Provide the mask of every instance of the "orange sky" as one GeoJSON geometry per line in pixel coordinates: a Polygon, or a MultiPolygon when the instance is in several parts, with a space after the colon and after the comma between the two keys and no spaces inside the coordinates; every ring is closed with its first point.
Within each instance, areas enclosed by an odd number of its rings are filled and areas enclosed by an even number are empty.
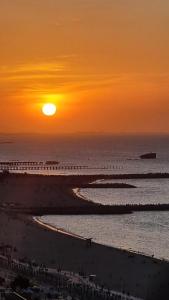
{"type": "Polygon", "coordinates": [[[43,133],[88,132],[169,132],[169,0],[117,0],[0,0],[0,120],[0,132],[39,132],[43,133]],[[50,119],[42,115],[41,107],[44,102],[55,102],[58,107],[58,114],[50,119]]]}

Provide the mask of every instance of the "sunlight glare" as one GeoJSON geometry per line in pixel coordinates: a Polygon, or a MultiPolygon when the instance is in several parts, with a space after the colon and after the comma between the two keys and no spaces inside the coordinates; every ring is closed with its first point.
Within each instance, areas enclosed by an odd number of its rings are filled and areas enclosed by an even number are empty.
{"type": "Polygon", "coordinates": [[[57,108],[55,104],[51,103],[47,103],[43,105],[42,110],[43,114],[47,116],[51,116],[55,115],[55,114],[57,110],[57,108]]]}

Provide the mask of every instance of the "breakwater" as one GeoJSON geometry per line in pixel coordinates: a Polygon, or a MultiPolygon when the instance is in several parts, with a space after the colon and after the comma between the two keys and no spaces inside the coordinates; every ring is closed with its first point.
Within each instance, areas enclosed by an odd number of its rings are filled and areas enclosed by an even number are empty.
{"type": "Polygon", "coordinates": [[[99,285],[105,282],[108,287],[119,291],[124,289],[131,294],[146,299],[168,299],[165,295],[169,296],[168,287],[168,263],[161,261],[114,248],[103,246],[93,242],[91,248],[88,248],[85,241],[53,231],[38,225],[30,221],[30,215],[66,214],[117,214],[131,213],[134,211],[169,210],[169,205],[140,205],[106,206],[87,201],[80,199],[71,191],[76,188],[80,188],[97,180],[102,179],[169,178],[169,174],[155,173],[157,174],[148,173],[150,174],[127,174],[106,176],[102,175],[78,176],[48,176],[21,174],[0,174],[0,206],[2,211],[0,221],[1,228],[0,237],[2,242],[8,244],[13,244],[18,249],[14,256],[24,257],[26,256],[34,260],[45,263],[48,267],[61,265],[66,270],[77,272],[82,269],[88,274],[95,274],[99,285]],[[147,296],[151,289],[151,295],[147,296]]]}
{"type": "Polygon", "coordinates": [[[106,184],[102,183],[93,183],[91,184],[87,184],[81,185],[81,188],[86,189],[94,189],[92,188],[97,189],[97,188],[101,189],[114,188],[122,188],[120,189],[127,188],[136,188],[136,186],[130,184],[122,183],[104,183],[106,184]]]}
{"type": "Polygon", "coordinates": [[[169,204],[152,204],[138,205],[140,204],[134,205],[135,204],[131,205],[130,204],[126,205],[107,205],[93,204],[91,205],[78,206],[74,207],[75,206],[67,207],[52,207],[48,206],[38,207],[21,207],[23,208],[15,207],[0,207],[1,210],[11,212],[23,213],[33,215],[111,215],[126,214],[130,214],[134,212],[155,211],[169,211],[169,204]]]}
{"type": "MultiPolygon", "coordinates": [[[[88,215],[97,214],[102,215],[125,214],[129,214],[138,211],[169,211],[169,204],[137,204],[115,205],[103,205],[79,198],[73,191],[73,189],[80,188],[108,188],[106,187],[115,188],[119,187],[119,183],[114,184],[105,184],[90,183],[102,179],[116,179],[155,178],[169,178],[169,173],[158,173],[154,174],[151,173],[147,174],[138,174],[106,175],[60,176],[47,176],[39,175],[17,174],[0,174],[0,209],[3,211],[10,211],[35,215],[55,214],[68,215],[88,215]]],[[[122,184],[121,188],[129,188],[129,185],[122,184]]]]}

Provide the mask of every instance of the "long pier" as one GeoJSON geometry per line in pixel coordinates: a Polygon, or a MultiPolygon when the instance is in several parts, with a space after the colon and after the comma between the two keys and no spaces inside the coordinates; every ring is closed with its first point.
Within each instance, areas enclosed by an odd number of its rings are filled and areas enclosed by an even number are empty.
{"type": "Polygon", "coordinates": [[[23,166],[21,165],[27,166],[44,165],[44,162],[40,161],[39,162],[37,161],[0,161],[0,166],[23,166]]]}
{"type": "Polygon", "coordinates": [[[0,170],[3,171],[18,171],[35,170],[68,170],[74,170],[87,169],[91,169],[87,166],[80,166],[76,165],[70,166],[53,166],[55,165],[50,166],[42,164],[37,164],[33,165],[34,164],[30,165],[0,165],[0,170]]]}
{"type": "Polygon", "coordinates": [[[86,170],[84,169],[93,170],[105,170],[118,169],[118,170],[122,169],[122,167],[117,165],[109,166],[92,167],[85,165],[76,165],[70,164],[64,165],[66,164],[60,164],[59,162],[55,161],[45,161],[47,162],[39,161],[0,161],[0,171],[34,171],[53,170],[86,170]]]}
{"type": "Polygon", "coordinates": [[[56,170],[79,169],[87,169],[88,167],[89,166],[79,165],[60,165],[59,162],[55,161],[45,161],[47,162],[39,161],[0,161],[0,170],[2,171],[7,170],[11,171],[23,170],[56,170]]]}

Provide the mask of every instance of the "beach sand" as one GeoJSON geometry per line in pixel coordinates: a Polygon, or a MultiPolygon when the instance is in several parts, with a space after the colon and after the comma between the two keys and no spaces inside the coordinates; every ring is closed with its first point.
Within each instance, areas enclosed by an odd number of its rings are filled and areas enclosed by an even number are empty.
{"type": "Polygon", "coordinates": [[[53,199],[50,195],[48,182],[46,188],[44,178],[43,187],[48,193],[42,193],[44,198],[41,198],[41,186],[34,176],[34,181],[14,180],[7,179],[0,187],[1,193],[1,205],[3,204],[0,216],[0,245],[4,244],[8,244],[16,247],[17,251],[13,253],[13,257],[20,258],[26,257],[44,264],[48,267],[54,267],[75,272],[84,271],[87,275],[94,274],[97,276],[97,282],[100,284],[118,291],[122,291],[129,292],[131,295],[140,297],[144,299],[169,299],[169,262],[162,261],[139,254],[136,254],[126,251],[93,243],[90,248],[87,244],[86,240],[81,239],[58,232],[52,230],[35,222],[31,216],[16,213],[11,211],[11,204],[20,206],[41,205],[56,205],[62,203],[63,206],[70,201],[72,205],[80,205],[75,201],[84,201],[65,193],[66,187],[61,186],[53,187],[53,199]],[[33,199],[38,196],[37,203],[33,199]],[[7,210],[9,204],[10,212],[7,210]],[[33,192],[37,189],[37,193],[33,192]]]}

